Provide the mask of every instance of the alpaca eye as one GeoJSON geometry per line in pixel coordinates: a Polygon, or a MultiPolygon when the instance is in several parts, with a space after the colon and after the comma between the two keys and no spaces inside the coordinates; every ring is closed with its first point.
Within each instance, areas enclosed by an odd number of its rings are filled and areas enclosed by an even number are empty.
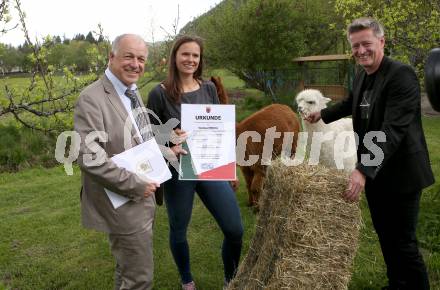
{"type": "Polygon", "coordinates": [[[316,103],[313,101],[307,101],[307,103],[312,105],[316,103]]]}

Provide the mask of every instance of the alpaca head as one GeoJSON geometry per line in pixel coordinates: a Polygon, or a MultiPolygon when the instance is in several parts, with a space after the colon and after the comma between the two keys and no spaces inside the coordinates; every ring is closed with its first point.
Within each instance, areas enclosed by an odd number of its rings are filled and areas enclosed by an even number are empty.
{"type": "Polygon", "coordinates": [[[303,119],[313,112],[319,111],[327,106],[327,104],[331,99],[324,97],[320,91],[315,89],[307,89],[302,91],[296,96],[296,100],[298,107],[298,112],[303,119]]]}

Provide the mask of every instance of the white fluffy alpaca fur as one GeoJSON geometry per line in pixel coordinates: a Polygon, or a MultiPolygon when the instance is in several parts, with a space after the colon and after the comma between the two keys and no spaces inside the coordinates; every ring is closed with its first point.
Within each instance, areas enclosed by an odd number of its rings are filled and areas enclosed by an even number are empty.
{"type": "Polygon", "coordinates": [[[315,164],[319,163],[325,166],[333,168],[343,169],[348,172],[352,171],[355,167],[357,159],[356,152],[356,145],[353,132],[352,121],[350,118],[345,118],[326,124],[321,120],[313,124],[303,119],[309,114],[320,110],[326,107],[330,99],[323,96],[320,91],[313,89],[306,89],[299,93],[296,98],[298,106],[298,111],[302,118],[303,130],[307,132],[309,137],[308,146],[311,150],[309,155],[309,164],[315,164]],[[322,144],[319,156],[318,155],[320,144],[322,144]]]}

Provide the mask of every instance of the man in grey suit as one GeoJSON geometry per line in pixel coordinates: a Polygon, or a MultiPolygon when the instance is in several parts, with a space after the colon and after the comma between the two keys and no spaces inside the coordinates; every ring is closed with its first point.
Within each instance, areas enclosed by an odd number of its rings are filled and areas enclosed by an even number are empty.
{"type": "MultiPolygon", "coordinates": [[[[108,233],[112,253],[116,259],[115,280],[115,289],[151,289],[153,280],[152,230],[155,211],[154,193],[159,184],[142,180],[137,175],[117,166],[110,158],[144,141],[152,136],[144,133],[147,128],[140,128],[136,113],[131,109],[144,104],[136,91],[136,83],[143,73],[148,51],[146,43],[140,36],[125,33],[115,39],[104,76],[86,88],[81,94],[75,106],[74,119],[74,126],[81,138],[80,154],[78,160],[82,173],[81,205],[83,226],[108,233]],[[104,189],[112,191],[129,199],[127,203],[115,209],[104,189]]],[[[144,114],[143,124],[149,125],[148,117],[144,114]]]]}

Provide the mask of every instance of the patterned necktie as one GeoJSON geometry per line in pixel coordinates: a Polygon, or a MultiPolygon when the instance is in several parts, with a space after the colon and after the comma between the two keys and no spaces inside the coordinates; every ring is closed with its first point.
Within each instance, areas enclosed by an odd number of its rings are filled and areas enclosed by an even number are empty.
{"type": "Polygon", "coordinates": [[[150,133],[148,125],[148,122],[144,112],[142,111],[141,110],[141,106],[136,94],[135,90],[126,89],[125,95],[129,98],[131,102],[131,106],[133,113],[134,118],[140,133],[143,139],[143,141],[147,141],[150,137],[150,133]]]}

